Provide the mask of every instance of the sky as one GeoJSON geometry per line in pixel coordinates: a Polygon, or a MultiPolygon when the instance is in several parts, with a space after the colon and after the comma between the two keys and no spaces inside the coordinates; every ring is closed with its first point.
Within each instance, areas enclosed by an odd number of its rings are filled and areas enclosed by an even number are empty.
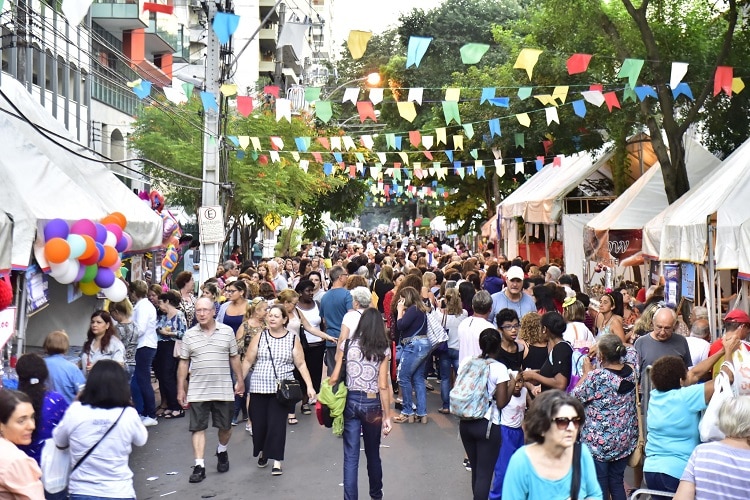
{"type": "Polygon", "coordinates": [[[350,30],[372,31],[375,35],[388,28],[397,24],[400,14],[409,12],[414,8],[419,8],[427,10],[439,5],[442,0],[334,0],[334,39],[337,46],[347,39],[350,30]]]}

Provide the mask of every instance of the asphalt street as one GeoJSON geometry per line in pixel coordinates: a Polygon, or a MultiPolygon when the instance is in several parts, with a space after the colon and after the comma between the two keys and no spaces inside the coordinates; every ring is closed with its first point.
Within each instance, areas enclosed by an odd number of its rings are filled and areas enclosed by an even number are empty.
{"type": "MultiPolygon", "coordinates": [[[[194,462],[187,417],[174,420],[160,419],[157,426],[149,428],[149,441],[143,448],[134,448],[130,463],[135,476],[134,483],[138,499],[189,500],[207,498],[218,500],[259,499],[330,499],[343,497],[342,440],[318,424],[314,414],[307,416],[298,413],[299,425],[287,426],[286,459],[283,463],[283,476],[272,477],[270,464],[265,469],[258,468],[252,454],[252,439],[241,424],[235,427],[229,446],[230,471],[222,474],[216,471],[216,431],[210,428],[207,432],[206,459],[206,480],[197,484],[189,484],[188,479],[194,462]]],[[[429,420],[427,424],[395,424],[392,433],[382,440],[381,448],[384,476],[384,499],[462,499],[471,497],[470,474],[462,466],[463,450],[458,434],[458,420],[451,416],[439,414],[440,400],[439,391],[428,393],[429,420]]],[[[360,456],[359,481],[360,498],[369,499],[365,457],[363,451],[360,456]]],[[[437,381],[430,381],[438,389],[437,381]]]]}

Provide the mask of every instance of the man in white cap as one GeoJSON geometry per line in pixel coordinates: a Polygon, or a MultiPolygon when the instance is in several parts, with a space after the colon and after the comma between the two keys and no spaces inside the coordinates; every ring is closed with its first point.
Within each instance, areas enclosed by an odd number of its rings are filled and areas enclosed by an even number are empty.
{"type": "Polygon", "coordinates": [[[502,291],[492,294],[492,299],[493,305],[490,320],[495,323],[496,314],[501,310],[507,308],[515,311],[520,319],[526,314],[530,312],[536,312],[536,306],[532,297],[523,293],[523,289],[524,271],[518,266],[511,266],[508,270],[505,278],[506,286],[502,291]]]}

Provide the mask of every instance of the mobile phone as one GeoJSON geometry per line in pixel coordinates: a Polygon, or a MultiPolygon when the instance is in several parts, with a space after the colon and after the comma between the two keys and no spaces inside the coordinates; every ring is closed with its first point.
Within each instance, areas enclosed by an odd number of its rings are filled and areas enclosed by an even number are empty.
{"type": "Polygon", "coordinates": [[[457,286],[457,282],[454,280],[447,280],[446,283],[446,289],[456,288],[457,286]]]}

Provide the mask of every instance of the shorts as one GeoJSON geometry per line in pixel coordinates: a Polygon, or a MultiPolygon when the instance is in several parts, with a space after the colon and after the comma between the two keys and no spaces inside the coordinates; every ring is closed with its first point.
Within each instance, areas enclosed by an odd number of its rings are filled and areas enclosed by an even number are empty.
{"type": "Polygon", "coordinates": [[[222,430],[226,430],[231,429],[231,423],[234,410],[234,401],[203,401],[199,402],[191,402],[189,409],[189,429],[191,432],[204,431],[208,426],[209,413],[210,413],[213,427],[222,430]]]}

